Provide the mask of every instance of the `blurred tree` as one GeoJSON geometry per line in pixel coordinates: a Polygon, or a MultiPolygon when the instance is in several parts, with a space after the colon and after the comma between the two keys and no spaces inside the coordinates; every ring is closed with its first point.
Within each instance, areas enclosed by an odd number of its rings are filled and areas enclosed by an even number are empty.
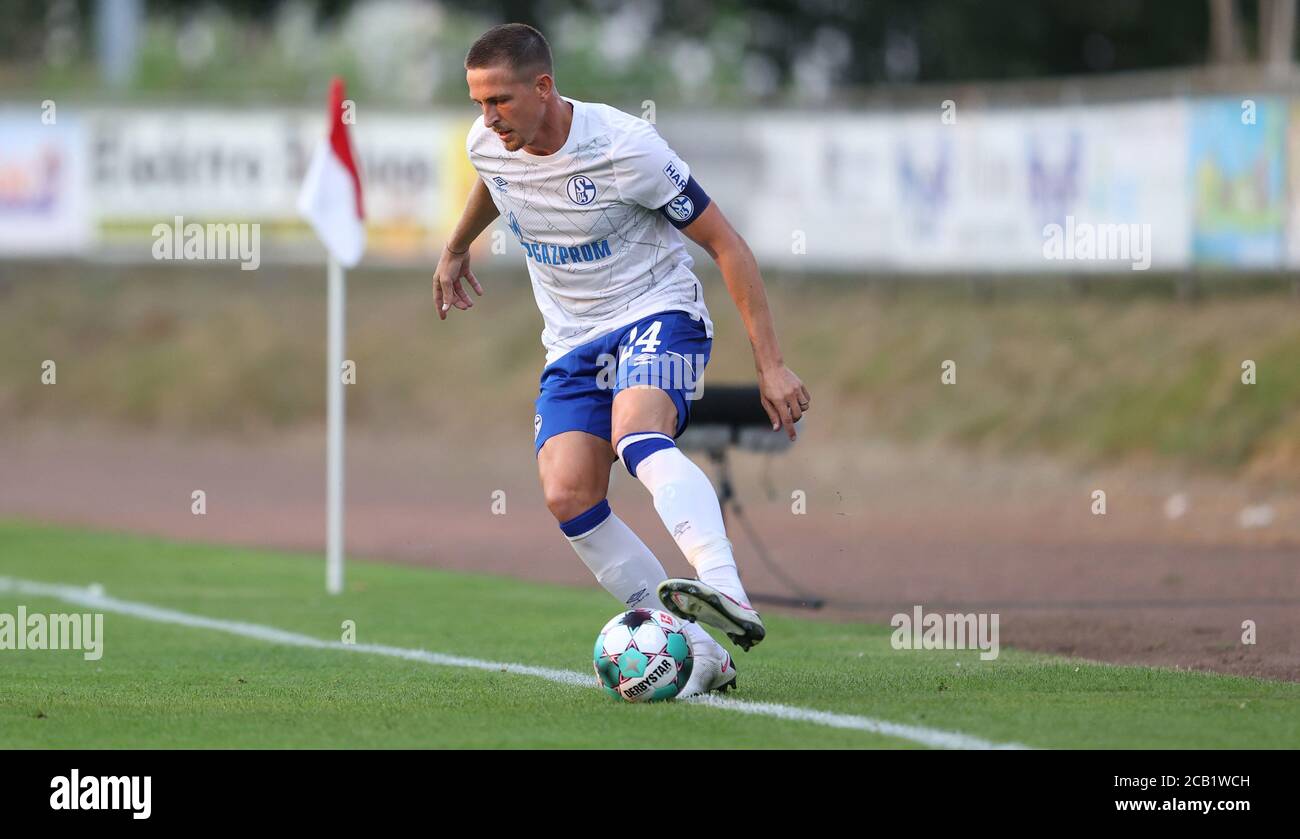
{"type": "Polygon", "coordinates": [[[1209,0],[1211,31],[1210,49],[1212,62],[1216,64],[1239,64],[1244,58],[1245,52],[1236,0],[1209,0]]]}
{"type": "Polygon", "coordinates": [[[1261,60],[1273,75],[1286,75],[1290,72],[1294,44],[1296,20],[1296,0],[1261,0],[1259,33],[1260,39],[1259,51],[1261,60]]]}
{"type": "MultiPolygon", "coordinates": [[[[828,98],[839,88],[881,83],[997,80],[1195,66],[1211,60],[1245,60],[1247,43],[1259,42],[1261,59],[1284,72],[1290,65],[1297,0],[1206,0],[947,0],[935,3],[907,0],[432,0],[444,12],[436,50],[438,98],[451,98],[458,57],[480,26],[511,20],[531,23],[544,31],[566,63],[566,85],[575,94],[635,97],[650,89],[656,95],[731,102],[789,95],[811,99],[828,98]]],[[[364,0],[145,0],[150,29],[162,24],[145,53],[152,73],[142,85],[166,83],[164,39],[197,17],[218,12],[238,30],[231,54],[221,53],[231,89],[262,73],[258,89],[293,96],[300,77],[315,75],[321,62],[338,63],[338,54],[353,48],[344,29],[364,0]],[[321,29],[314,63],[300,67],[296,56],[284,55],[271,34],[286,8],[302,7],[321,29]]],[[[0,19],[0,83],[12,90],[56,65],[54,58],[72,53],[84,62],[93,58],[94,0],[5,0],[6,15],[0,19]]],[[[176,72],[186,91],[196,82],[176,72]]],[[[399,18],[402,4],[387,0],[399,18]]]]}
{"type": "MultiPolygon", "coordinates": [[[[1209,53],[1209,23],[1204,8],[1183,0],[1091,0],[1006,0],[994,3],[977,0],[918,3],[913,0],[720,0],[709,4],[692,0],[665,0],[648,4],[657,8],[656,40],[670,44],[676,38],[704,38],[727,21],[739,22],[747,33],[745,51],[774,70],[782,88],[819,69],[833,74],[832,84],[1020,78],[1173,67],[1204,63],[1209,53]]],[[[624,5],[616,0],[537,0],[448,0],[449,6],[471,9],[500,21],[519,20],[547,29],[562,11],[605,15],[624,5]]]]}

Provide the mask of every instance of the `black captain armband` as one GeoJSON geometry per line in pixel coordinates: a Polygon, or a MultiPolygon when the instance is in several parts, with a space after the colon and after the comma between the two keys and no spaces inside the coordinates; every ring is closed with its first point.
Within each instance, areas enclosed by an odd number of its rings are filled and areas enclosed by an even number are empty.
{"type": "Polygon", "coordinates": [[[701,215],[709,205],[711,200],[692,175],[682,192],[658,210],[677,228],[682,229],[689,225],[701,215]]]}

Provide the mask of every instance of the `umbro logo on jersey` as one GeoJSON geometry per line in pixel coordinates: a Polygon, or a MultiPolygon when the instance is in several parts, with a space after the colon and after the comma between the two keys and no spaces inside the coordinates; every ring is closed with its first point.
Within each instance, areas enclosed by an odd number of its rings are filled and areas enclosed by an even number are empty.
{"type": "Polygon", "coordinates": [[[505,193],[507,192],[508,182],[503,178],[499,176],[494,176],[492,179],[494,184],[495,184],[500,192],[505,193]]]}

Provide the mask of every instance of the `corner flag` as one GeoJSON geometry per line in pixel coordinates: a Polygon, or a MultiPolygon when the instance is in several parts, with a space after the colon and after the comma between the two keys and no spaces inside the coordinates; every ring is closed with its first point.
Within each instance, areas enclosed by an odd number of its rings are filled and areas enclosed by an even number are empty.
{"type": "Polygon", "coordinates": [[[344,364],[346,287],[343,267],[355,267],[365,250],[364,210],[360,178],[344,117],[344,83],[336,76],[329,87],[328,136],[317,146],[298,199],[298,210],[309,222],[330,255],[328,267],[327,406],[327,558],[326,581],[328,594],[339,594],[343,588],[344,406],[342,377],[344,364]]]}
{"type": "Polygon", "coordinates": [[[364,211],[360,178],[344,117],[344,82],[336,76],[330,86],[328,117],[328,136],[319,143],[315,151],[298,199],[298,210],[309,222],[332,257],[345,267],[352,268],[359,262],[365,248],[364,211]]]}

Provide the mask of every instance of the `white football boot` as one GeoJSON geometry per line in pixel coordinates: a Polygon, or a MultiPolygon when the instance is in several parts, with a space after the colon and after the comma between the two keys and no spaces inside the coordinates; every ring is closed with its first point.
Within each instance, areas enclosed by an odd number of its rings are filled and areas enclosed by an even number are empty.
{"type": "Polygon", "coordinates": [[[693,669],[690,677],[677,699],[714,692],[724,693],[737,687],[737,676],[735,667],[728,652],[701,627],[693,623],[686,623],[683,628],[690,644],[693,658],[693,669]]]}
{"type": "Polygon", "coordinates": [[[760,615],[747,604],[740,603],[709,585],[693,579],[668,579],[659,584],[657,591],[658,597],[667,610],[683,620],[692,622],[699,620],[721,630],[735,643],[746,651],[764,639],[766,633],[760,615]]]}

